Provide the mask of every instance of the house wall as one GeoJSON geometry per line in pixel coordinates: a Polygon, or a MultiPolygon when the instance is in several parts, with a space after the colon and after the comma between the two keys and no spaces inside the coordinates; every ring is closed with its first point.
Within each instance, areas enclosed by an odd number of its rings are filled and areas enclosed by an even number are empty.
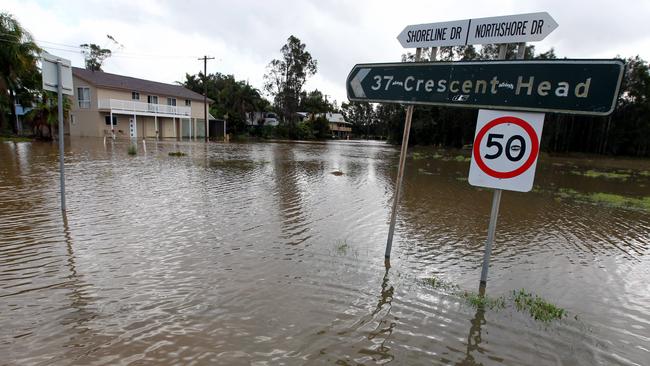
{"type": "Polygon", "coordinates": [[[85,81],[73,76],[74,94],[72,97],[72,103],[70,112],[71,116],[69,122],[70,136],[101,137],[106,133],[110,134],[110,125],[106,130],[103,118],[99,113],[97,107],[97,89],[85,81]],[[90,87],[90,108],[80,108],[78,99],[77,90],[78,87],[90,87]]]}
{"type": "MultiPolygon", "coordinates": [[[[111,126],[105,124],[105,116],[110,113],[98,110],[98,99],[110,99],[131,100],[131,91],[101,88],[97,88],[80,78],[73,76],[74,94],[72,98],[71,117],[68,122],[70,135],[88,137],[102,137],[106,135],[111,135],[111,126]],[[90,87],[90,108],[79,108],[77,87],[90,87]]],[[[137,137],[156,138],[154,116],[147,116],[137,115],[137,137]]],[[[158,128],[161,138],[173,138],[177,136],[178,126],[175,130],[173,119],[165,117],[158,117],[159,124],[158,128]]],[[[190,105],[193,125],[192,130],[194,136],[197,132],[197,124],[202,122],[204,114],[202,101],[192,100],[190,105]]],[[[134,116],[114,113],[118,120],[115,129],[117,137],[129,138],[129,119],[134,116]]],[[[158,104],[167,104],[168,95],[158,95],[158,104]]],[[[185,106],[185,98],[171,97],[176,98],[176,106],[185,106]]],[[[147,102],[148,93],[140,92],[140,102],[147,102]]],[[[176,125],[180,126],[180,118],[176,118],[176,125]]],[[[203,126],[198,128],[202,130],[203,126]]]]}
{"type": "MultiPolygon", "coordinates": [[[[174,125],[174,120],[171,118],[162,118],[158,120],[163,122],[163,123],[159,126],[162,138],[175,138],[177,135],[174,125]]],[[[180,123],[178,118],[176,118],[176,127],[180,123]]]]}

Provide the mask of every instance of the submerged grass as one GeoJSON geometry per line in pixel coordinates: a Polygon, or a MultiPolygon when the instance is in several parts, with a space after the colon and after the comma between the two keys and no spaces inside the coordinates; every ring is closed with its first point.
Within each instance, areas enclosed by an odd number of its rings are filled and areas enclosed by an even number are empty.
{"type": "Polygon", "coordinates": [[[342,256],[352,255],[353,257],[358,258],[359,254],[357,249],[353,248],[352,246],[348,244],[347,240],[337,240],[334,245],[334,249],[337,255],[342,256]]]}
{"type": "Polygon", "coordinates": [[[613,179],[624,180],[622,181],[628,180],[631,176],[630,171],[618,172],[609,172],[593,170],[581,171],[577,171],[575,170],[570,172],[573,174],[593,178],[600,178],[613,179]]]}
{"type": "Polygon", "coordinates": [[[445,281],[437,277],[434,276],[423,279],[422,281],[424,284],[432,288],[437,289],[449,291],[458,291],[460,290],[459,286],[451,282],[445,281]]]}
{"type": "Polygon", "coordinates": [[[169,152],[168,155],[170,156],[174,156],[179,157],[187,155],[185,153],[180,151],[175,151],[177,152],[169,152]]]}
{"type": "Polygon", "coordinates": [[[495,309],[501,309],[505,308],[506,304],[506,300],[504,296],[493,298],[473,292],[466,291],[463,292],[461,297],[469,304],[474,307],[483,309],[488,308],[492,310],[495,309]]]}
{"type": "Polygon", "coordinates": [[[524,289],[517,290],[513,290],[510,296],[491,297],[474,292],[463,290],[457,285],[451,282],[433,276],[420,280],[423,284],[431,288],[448,292],[450,295],[458,297],[463,300],[470,306],[477,309],[488,309],[497,311],[505,308],[509,305],[519,311],[527,313],[536,320],[547,323],[554,320],[559,320],[567,316],[567,311],[524,289]]]}
{"type": "Polygon", "coordinates": [[[412,159],[415,160],[431,159],[436,160],[448,160],[450,159],[444,157],[443,155],[436,152],[437,153],[433,153],[417,152],[417,151],[412,153],[412,159]]]}
{"type": "Polygon", "coordinates": [[[557,195],[560,198],[571,198],[580,201],[606,205],[606,206],[624,208],[638,209],[646,211],[650,211],[650,196],[638,198],[609,193],[600,192],[592,193],[581,193],[573,189],[567,188],[559,188],[557,195]]]}
{"type": "Polygon", "coordinates": [[[536,320],[544,322],[549,322],[557,319],[561,319],[567,315],[565,310],[549,302],[538,296],[526,291],[524,288],[519,290],[513,290],[512,297],[517,310],[527,312],[536,320]]]}
{"type": "Polygon", "coordinates": [[[18,136],[12,136],[6,137],[0,136],[0,142],[30,142],[34,141],[30,138],[18,136]]]}
{"type": "Polygon", "coordinates": [[[347,254],[349,247],[350,246],[346,243],[348,242],[344,240],[342,241],[337,242],[336,246],[336,250],[338,254],[342,255],[347,254]]]}

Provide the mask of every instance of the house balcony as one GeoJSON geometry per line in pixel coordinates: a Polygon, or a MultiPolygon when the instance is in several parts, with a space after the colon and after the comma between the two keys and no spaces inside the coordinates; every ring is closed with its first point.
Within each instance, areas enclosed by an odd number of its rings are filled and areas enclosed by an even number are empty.
{"type": "Polygon", "coordinates": [[[350,132],[352,131],[352,128],[347,126],[340,125],[330,124],[330,129],[331,131],[350,132]]]}
{"type": "Polygon", "coordinates": [[[118,114],[137,115],[145,115],[150,116],[186,118],[191,116],[191,107],[185,106],[176,106],[161,104],[155,104],[142,102],[131,100],[109,99],[98,99],[98,109],[118,114]]]}

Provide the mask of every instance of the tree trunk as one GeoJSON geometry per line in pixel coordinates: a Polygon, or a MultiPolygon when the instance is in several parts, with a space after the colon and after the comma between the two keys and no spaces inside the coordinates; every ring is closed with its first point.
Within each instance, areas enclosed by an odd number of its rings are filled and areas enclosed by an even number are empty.
{"type": "Polygon", "coordinates": [[[12,129],[14,134],[19,134],[18,127],[18,123],[16,111],[15,99],[15,95],[13,90],[9,90],[10,103],[11,113],[11,120],[10,124],[12,125],[12,129]]]}

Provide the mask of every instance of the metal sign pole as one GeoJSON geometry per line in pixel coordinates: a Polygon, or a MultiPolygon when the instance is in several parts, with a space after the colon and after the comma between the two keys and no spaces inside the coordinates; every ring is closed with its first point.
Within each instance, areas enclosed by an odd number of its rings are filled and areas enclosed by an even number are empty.
{"type": "MultiPolygon", "coordinates": [[[[414,107],[411,103],[407,108],[402,142],[398,170],[398,174],[396,180],[392,209],[385,255],[385,259],[390,259],[391,252],[398,205],[401,187],[404,171],[405,161],[408,145],[411,123],[414,107]]],[[[421,53],[421,48],[416,48],[415,62],[420,61],[421,53]]]]}
{"type": "MultiPolygon", "coordinates": [[[[487,277],[492,247],[494,243],[498,214],[502,192],[502,189],[495,189],[493,197],[490,219],[488,229],[488,236],[486,241],[479,288],[484,291],[487,283],[487,277]]],[[[518,44],[517,55],[517,59],[523,59],[525,55],[526,42],[522,42],[518,44]]],[[[499,48],[499,59],[506,59],[507,44],[502,44],[499,48]]]]}
{"type": "Polygon", "coordinates": [[[491,213],[488,230],[488,235],[485,247],[484,255],[481,274],[480,287],[484,287],[486,286],[489,263],[490,258],[491,254],[492,246],[494,242],[497,220],[502,191],[501,189],[495,189],[493,196],[492,206],[491,213]]]}
{"type": "Polygon", "coordinates": [[[60,180],[61,208],[64,213],[66,211],[65,188],[64,154],[64,133],[63,110],[63,96],[62,73],[62,65],[61,61],[57,61],[57,83],[58,103],[59,149],[60,180]]]}

